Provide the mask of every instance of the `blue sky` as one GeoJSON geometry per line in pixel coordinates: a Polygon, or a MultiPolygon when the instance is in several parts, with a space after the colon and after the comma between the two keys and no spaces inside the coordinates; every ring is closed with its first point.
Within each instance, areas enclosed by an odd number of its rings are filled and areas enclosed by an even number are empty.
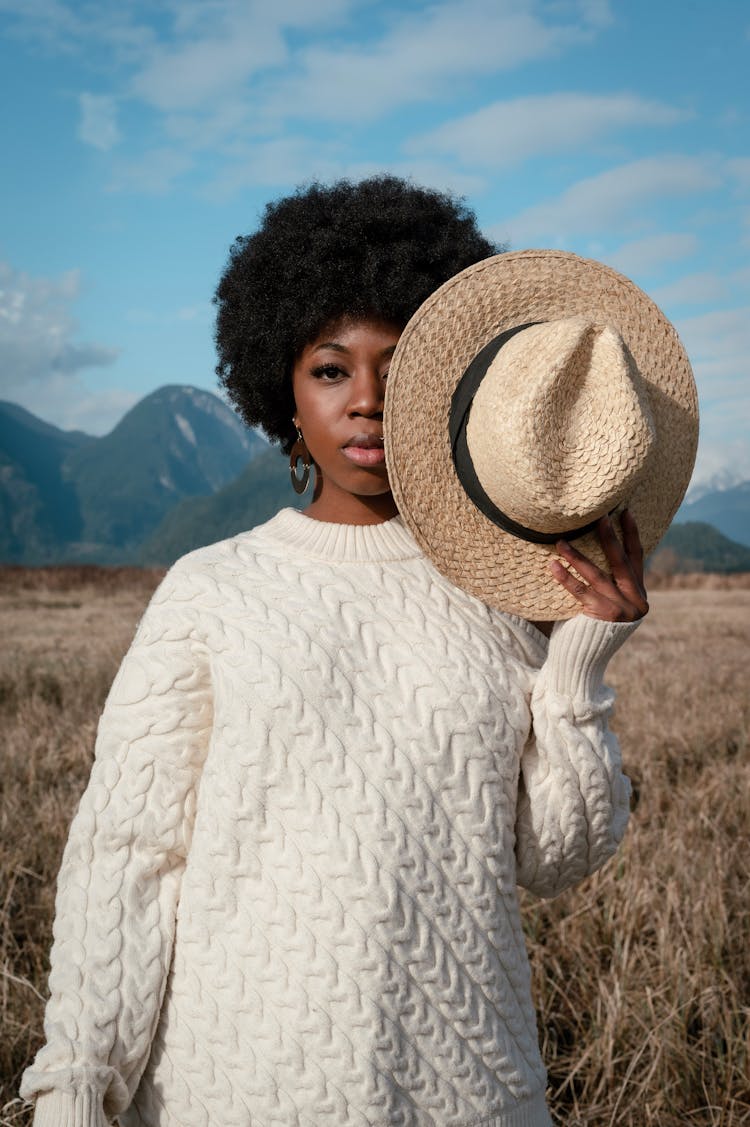
{"type": "Polygon", "coordinates": [[[211,295],[234,236],[253,229],[265,202],[306,181],[391,171],[465,195],[487,233],[513,248],[559,247],[607,262],[630,276],[657,301],[677,326],[693,362],[702,406],[702,435],[696,481],[721,473],[750,479],[750,8],[744,0],[548,0],[399,0],[265,0],[0,0],[3,171],[0,240],[0,395],[63,427],[104,434],[140,396],[167,382],[215,388],[211,295]]]}

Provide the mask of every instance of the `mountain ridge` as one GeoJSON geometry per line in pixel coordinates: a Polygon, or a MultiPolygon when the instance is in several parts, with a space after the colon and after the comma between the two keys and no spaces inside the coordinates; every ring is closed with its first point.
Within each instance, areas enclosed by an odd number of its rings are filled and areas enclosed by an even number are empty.
{"type": "Polygon", "coordinates": [[[691,521],[673,523],[647,561],[647,570],[666,573],[707,572],[722,574],[731,574],[750,571],[750,548],[727,537],[713,526],[704,522],[691,521]]]}
{"type": "Polygon", "coordinates": [[[256,457],[237,478],[209,497],[187,498],[167,514],[151,536],[143,544],[138,554],[138,562],[145,565],[169,565],[182,555],[207,544],[229,538],[266,521],[283,507],[303,508],[309,500],[292,492],[287,461],[274,446],[256,457]]]}
{"type": "Polygon", "coordinates": [[[137,402],[107,435],[96,438],[79,431],[64,431],[14,403],[0,403],[0,559],[34,565],[56,562],[132,563],[140,545],[174,506],[187,496],[208,496],[236,478],[251,459],[268,448],[267,440],[245,426],[229,407],[212,393],[185,385],[166,385],[137,402]]]}
{"type": "MultiPolygon", "coordinates": [[[[285,458],[258,433],[249,430],[226,404],[211,392],[185,385],[168,384],[137,402],[107,435],[98,437],[58,428],[16,404],[0,401],[0,557],[4,562],[36,565],[48,563],[167,564],[196,547],[226,538],[270,518],[280,507],[304,505],[291,490],[285,458]]],[[[684,556],[706,571],[713,566],[735,569],[740,547],[750,548],[750,480],[729,486],[727,477],[715,489],[683,503],[660,548],[668,547],[680,561],[684,556]],[[714,535],[722,535],[732,546],[718,544],[714,535]]]]}
{"type": "Polygon", "coordinates": [[[38,418],[19,405],[0,400],[0,546],[4,558],[21,559],[28,553],[43,560],[54,555],[61,540],[80,534],[82,525],[74,488],[64,479],[63,466],[69,454],[95,440],[79,431],[66,432],[38,418]]]}
{"type": "Polygon", "coordinates": [[[734,485],[700,494],[695,500],[683,502],[675,517],[676,523],[699,522],[710,524],[730,539],[750,547],[750,481],[741,481],[734,485]]]}
{"type": "Polygon", "coordinates": [[[228,407],[208,391],[169,384],[150,394],[132,407],[109,434],[70,453],[63,471],[76,485],[83,519],[83,542],[117,546],[129,552],[135,551],[171,508],[183,498],[211,494],[234,478],[265,442],[242,426],[228,407]],[[136,448],[141,454],[135,461],[131,454],[136,448]]]}

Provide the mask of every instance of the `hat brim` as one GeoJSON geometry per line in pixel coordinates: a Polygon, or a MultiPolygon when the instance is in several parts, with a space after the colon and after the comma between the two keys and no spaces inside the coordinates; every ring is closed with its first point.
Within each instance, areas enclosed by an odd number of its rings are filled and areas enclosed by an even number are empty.
{"type": "MultiPolygon", "coordinates": [[[[629,279],[600,263],[562,251],[532,250],[502,254],[479,262],[446,282],[421,306],[404,329],[390,366],[385,405],[385,450],[391,486],[399,511],[418,543],[443,575],[488,605],[536,620],[564,619],[580,611],[580,604],[553,578],[548,566],[555,547],[530,543],[503,531],[479,511],[463,490],[453,465],[448,427],[452,395],[467,366],[483,346],[500,333],[518,324],[584,315],[616,328],[633,356],[646,386],[657,437],[655,447],[630,496],[623,500],[636,519],[645,554],[652,552],[665,532],[686,492],[694,466],[698,435],[698,401],[692,369],[677,332],[655,303],[629,279]]],[[[575,540],[575,547],[605,571],[609,570],[596,532],[575,540]]]]}

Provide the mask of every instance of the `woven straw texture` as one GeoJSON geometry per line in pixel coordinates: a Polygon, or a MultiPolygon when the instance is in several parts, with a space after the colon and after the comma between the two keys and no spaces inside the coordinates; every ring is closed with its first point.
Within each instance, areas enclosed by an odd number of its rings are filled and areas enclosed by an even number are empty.
{"type": "MultiPolygon", "coordinates": [[[[391,363],[385,409],[385,442],[390,481],[401,515],[424,550],[443,574],[487,604],[535,619],[564,619],[577,613],[581,607],[555,580],[547,568],[555,547],[521,541],[497,527],[467,499],[453,466],[448,429],[451,397],[468,364],[482,347],[500,333],[519,324],[581,316],[611,327],[622,337],[640,373],[657,436],[644,467],[623,500],[637,520],[645,553],[651,552],[665,532],[686,491],[694,465],[698,434],[697,394],[690,364],[674,327],[645,293],[629,280],[605,265],[564,252],[539,250],[503,254],[478,263],[447,282],[424,303],[406,327],[391,363]]],[[[575,541],[575,546],[606,571],[608,566],[595,533],[575,541]]],[[[631,458],[600,434],[592,443],[591,458],[631,458]]]]}
{"type": "Polygon", "coordinates": [[[608,512],[632,487],[645,466],[653,444],[654,432],[645,390],[638,396],[640,379],[618,335],[578,317],[533,326],[511,339],[490,366],[473,400],[467,431],[468,446],[477,475],[494,504],[518,523],[546,533],[562,534],[608,512]]]}

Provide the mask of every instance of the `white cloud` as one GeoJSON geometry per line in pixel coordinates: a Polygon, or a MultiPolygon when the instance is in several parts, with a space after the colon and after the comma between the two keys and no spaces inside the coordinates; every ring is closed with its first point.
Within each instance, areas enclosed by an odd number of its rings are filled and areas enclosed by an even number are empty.
{"type": "Polygon", "coordinates": [[[471,171],[459,169],[456,164],[446,161],[414,158],[387,162],[372,163],[368,165],[356,166],[355,171],[347,174],[357,178],[384,172],[399,176],[418,184],[468,197],[483,191],[487,185],[485,178],[471,171]]]}
{"type": "MultiPolygon", "coordinates": [[[[750,440],[742,437],[728,438],[727,431],[721,420],[703,420],[695,469],[691,481],[691,490],[718,477],[727,476],[728,471],[736,481],[750,481],[750,440]]],[[[732,404],[731,411],[735,416],[735,428],[738,408],[742,417],[747,418],[750,414],[750,396],[741,404],[732,404]]],[[[729,425],[733,424],[730,418],[729,425]]]]}
{"type": "Polygon", "coordinates": [[[448,122],[412,140],[408,150],[415,152],[439,152],[473,166],[501,168],[512,167],[532,157],[579,148],[614,131],[634,126],[654,127],[672,124],[684,118],[683,113],[664,104],[627,94],[611,95],[592,95],[562,92],[496,102],[470,114],[448,122]]]}
{"type": "Polygon", "coordinates": [[[683,332],[690,335],[692,347],[702,355],[743,355],[746,363],[750,366],[750,306],[740,308],[712,311],[682,321],[683,332]]]}
{"type": "Polygon", "coordinates": [[[750,264],[732,271],[728,276],[730,284],[735,287],[739,287],[750,288],[750,264]]]}
{"type": "Polygon", "coordinates": [[[652,291],[653,298],[660,305],[666,308],[675,306],[691,304],[695,305],[706,304],[726,298],[729,294],[727,282],[717,274],[708,271],[689,274],[652,291]]]}
{"type": "Polygon", "coordinates": [[[257,112],[258,100],[248,98],[248,83],[260,73],[288,65],[291,53],[286,33],[312,28],[318,33],[345,17],[358,0],[317,0],[314,5],[302,0],[286,0],[272,5],[260,0],[215,0],[211,3],[182,2],[170,4],[173,17],[173,37],[168,43],[163,39],[150,48],[131,80],[130,92],[159,111],[170,113],[199,110],[198,122],[204,113],[221,120],[224,102],[241,99],[247,113],[257,112]]]}
{"type": "Polygon", "coordinates": [[[698,249],[698,239],[694,234],[686,232],[666,232],[649,236],[623,244],[615,251],[606,255],[604,260],[618,270],[633,278],[649,276],[659,272],[664,265],[693,255],[698,249]]]}
{"type": "Polygon", "coordinates": [[[178,179],[194,167],[194,158],[187,152],[177,147],[163,146],[146,151],[136,160],[118,162],[113,168],[111,181],[109,186],[112,191],[132,191],[152,195],[163,195],[169,192],[178,179]]]}
{"type": "Polygon", "coordinates": [[[9,18],[8,29],[9,33],[19,38],[32,40],[59,51],[69,50],[71,45],[78,39],[81,33],[81,21],[67,5],[59,0],[0,0],[0,12],[9,18]]]}
{"type": "Polygon", "coordinates": [[[174,48],[154,47],[149,60],[133,78],[131,89],[134,94],[159,110],[170,111],[202,106],[243,85],[256,70],[284,63],[286,56],[286,46],[278,28],[265,22],[256,26],[241,26],[249,20],[233,21],[240,25],[234,29],[220,28],[223,33],[185,43],[174,48]]]}
{"type": "Polygon", "coordinates": [[[127,411],[137,403],[142,396],[127,390],[116,388],[100,391],[93,391],[80,385],[77,396],[71,396],[70,389],[61,389],[62,393],[58,403],[49,398],[38,414],[64,429],[78,429],[95,436],[109,433],[127,411]]]}
{"type": "Polygon", "coordinates": [[[243,142],[246,135],[260,132],[253,125],[250,102],[239,94],[224,97],[215,105],[205,105],[190,112],[183,111],[166,113],[161,123],[169,142],[187,147],[190,151],[222,149],[227,152],[239,141],[243,142]]]}
{"type": "Polygon", "coordinates": [[[730,173],[738,182],[741,188],[746,189],[750,188],[750,158],[738,158],[727,161],[727,166],[730,173]]]}
{"type": "Polygon", "coordinates": [[[216,32],[217,27],[225,27],[230,34],[244,26],[251,29],[264,20],[268,20],[280,26],[300,28],[318,28],[336,21],[358,6],[362,6],[369,0],[319,0],[314,6],[307,0],[279,0],[272,6],[264,0],[166,0],[165,5],[172,15],[175,34],[179,36],[208,37],[216,32]]]}
{"type": "Polygon", "coordinates": [[[223,166],[205,191],[210,198],[222,200],[237,193],[243,188],[258,185],[275,188],[291,183],[297,183],[317,178],[324,180],[343,173],[341,151],[334,142],[322,143],[307,135],[289,135],[251,143],[238,143],[232,146],[232,159],[223,166]]]}
{"type": "Polygon", "coordinates": [[[103,0],[98,3],[66,3],[61,0],[0,0],[0,12],[8,16],[8,34],[39,44],[51,54],[78,54],[86,46],[95,45],[101,50],[110,50],[116,63],[135,62],[155,39],[155,33],[152,28],[138,19],[137,5],[103,0]]]}
{"type": "MultiPolygon", "coordinates": [[[[169,115],[196,113],[183,122],[184,141],[188,142],[186,126],[205,129],[205,119],[222,123],[228,109],[236,118],[240,104],[244,123],[257,115],[258,97],[250,93],[248,84],[260,71],[287,66],[290,54],[286,33],[312,30],[319,36],[367,0],[283,0],[271,5],[262,0],[163,0],[159,5],[142,5],[132,0],[103,0],[99,3],[77,3],[73,0],[0,0],[0,14],[5,15],[7,34],[30,41],[51,54],[78,54],[92,73],[107,71],[117,99],[135,98],[157,112],[160,124],[170,126],[169,115]]],[[[103,139],[108,137],[102,117],[113,108],[86,100],[95,97],[84,93],[81,97],[82,121],[78,134],[86,141],[104,149],[103,139]]]]}
{"type": "Polygon", "coordinates": [[[69,271],[57,279],[35,278],[15,270],[8,263],[0,263],[0,387],[5,395],[30,384],[42,385],[54,375],[73,376],[85,368],[110,365],[118,355],[116,350],[97,343],[76,341],[75,336],[77,326],[69,309],[79,294],[80,277],[77,271],[69,271]]]}
{"type": "Polygon", "coordinates": [[[398,17],[380,40],[363,47],[340,45],[329,47],[312,46],[298,53],[291,77],[269,93],[265,109],[273,114],[331,121],[370,121],[409,103],[454,96],[456,82],[515,69],[530,61],[553,56],[572,45],[592,39],[600,25],[607,6],[582,2],[564,5],[568,18],[554,23],[544,18],[549,13],[533,0],[449,0],[398,17]]]}
{"type": "Polygon", "coordinates": [[[611,169],[575,183],[556,199],[532,206],[496,228],[493,235],[499,238],[510,238],[514,246],[560,244],[574,236],[590,236],[615,229],[636,230],[643,225],[644,208],[664,199],[676,199],[712,190],[721,185],[721,178],[715,170],[713,162],[697,157],[678,155],[666,155],[640,159],[611,169]]]}
{"type": "Polygon", "coordinates": [[[704,395],[711,400],[733,395],[750,387],[750,305],[733,309],[717,310],[678,320],[677,326],[700,381],[699,385],[704,395]]]}
{"type": "Polygon", "coordinates": [[[579,7],[582,18],[593,27],[598,27],[603,28],[611,25],[614,21],[614,17],[608,0],[581,0],[579,7]]]}
{"type": "MultiPolygon", "coordinates": [[[[529,62],[557,56],[570,47],[591,41],[612,19],[608,0],[435,0],[408,6],[374,5],[371,0],[283,0],[165,0],[156,8],[130,1],[77,4],[70,0],[0,0],[0,11],[7,12],[12,33],[29,37],[50,51],[74,52],[111,76],[111,94],[81,94],[81,138],[104,151],[119,140],[115,109],[133,99],[154,113],[143,138],[127,137],[133,156],[116,162],[113,186],[132,191],[166,193],[202,151],[218,155],[218,167],[210,193],[226,195],[229,186],[278,184],[274,166],[237,157],[233,147],[275,142],[300,132],[297,122],[373,122],[402,107],[430,100],[451,100],[462,83],[468,90],[477,78],[518,68],[529,62]]],[[[276,153],[276,168],[291,167],[295,181],[310,173],[276,153]]],[[[414,154],[424,167],[439,167],[431,153],[414,154]]],[[[462,181],[476,184],[476,169],[470,169],[462,181]]],[[[341,174],[341,162],[336,160],[332,173],[341,174]]]]}
{"type": "Polygon", "coordinates": [[[121,139],[117,123],[117,104],[113,97],[105,95],[96,95],[84,92],[79,95],[79,104],[81,115],[78,130],[78,136],[83,142],[103,151],[108,151],[121,139]]]}
{"type": "Polygon", "coordinates": [[[82,379],[54,375],[43,383],[43,391],[39,386],[19,388],[12,396],[13,401],[40,418],[64,430],[80,430],[92,435],[101,435],[109,433],[126,412],[140,400],[141,396],[133,392],[120,388],[93,390],[87,386],[82,379]]]}
{"type": "Polygon", "coordinates": [[[695,373],[701,409],[701,434],[694,483],[703,482],[728,467],[750,480],[750,434],[747,429],[750,415],[750,306],[731,309],[720,309],[676,321],[676,326],[685,345],[695,373]]]}
{"type": "Polygon", "coordinates": [[[374,175],[388,173],[411,180],[417,184],[453,192],[459,195],[470,195],[486,187],[483,178],[462,171],[448,162],[443,163],[428,160],[354,161],[346,159],[346,151],[335,142],[323,143],[307,136],[289,136],[270,140],[232,146],[232,163],[225,165],[206,188],[204,194],[210,199],[223,200],[233,196],[244,189],[260,185],[274,189],[315,180],[327,181],[341,177],[357,180],[374,175]]]}

